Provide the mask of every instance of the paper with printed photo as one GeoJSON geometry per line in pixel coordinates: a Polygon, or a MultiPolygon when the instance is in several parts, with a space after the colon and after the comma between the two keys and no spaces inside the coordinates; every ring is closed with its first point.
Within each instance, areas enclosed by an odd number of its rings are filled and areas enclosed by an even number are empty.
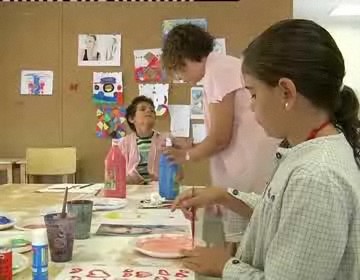
{"type": "Polygon", "coordinates": [[[191,90],[191,119],[204,119],[204,101],[203,97],[204,95],[204,91],[202,87],[192,87],[191,90]]]}
{"type": "Polygon", "coordinates": [[[121,34],[79,34],[78,39],[78,66],[120,66],[121,52],[121,34]]]}

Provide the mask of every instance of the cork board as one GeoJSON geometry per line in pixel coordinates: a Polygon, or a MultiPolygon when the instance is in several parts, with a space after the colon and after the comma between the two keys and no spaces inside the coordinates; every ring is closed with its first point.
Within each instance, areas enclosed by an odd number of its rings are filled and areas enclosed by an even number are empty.
{"type": "MultiPolygon", "coordinates": [[[[0,157],[24,157],[26,147],[76,146],[78,152],[79,162],[79,181],[103,181],[103,161],[110,144],[110,139],[100,139],[95,136],[96,114],[96,107],[91,100],[93,72],[123,72],[124,91],[126,104],[138,94],[137,84],[134,79],[133,72],[134,66],[133,49],[161,48],[161,25],[163,20],[181,18],[206,18],[208,22],[208,30],[217,37],[226,37],[227,54],[238,56],[250,40],[272,23],[292,16],[292,0],[263,1],[259,0],[242,0],[237,2],[211,3],[198,2],[194,3],[128,3],[0,3],[0,30],[2,37],[0,48],[0,75],[1,87],[0,117],[7,122],[2,128],[0,140],[0,157]],[[77,62],[77,54],[78,34],[84,33],[103,34],[118,33],[122,34],[121,67],[78,67],[77,62]],[[19,96],[20,71],[25,69],[46,70],[54,70],[54,92],[52,96],[19,96]],[[72,85],[77,85],[76,91],[72,85]]],[[[201,185],[210,183],[207,160],[202,162],[190,164],[185,167],[185,183],[201,185]]],[[[172,85],[169,95],[169,104],[190,104],[190,86],[185,84],[172,85]]],[[[156,129],[162,131],[168,130],[169,118],[159,117],[156,129]]]]}

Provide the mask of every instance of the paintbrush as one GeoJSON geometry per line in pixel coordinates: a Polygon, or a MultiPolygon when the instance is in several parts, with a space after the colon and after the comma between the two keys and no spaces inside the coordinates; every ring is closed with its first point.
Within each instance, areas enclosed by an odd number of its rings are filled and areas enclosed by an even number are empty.
{"type": "MultiPolygon", "coordinates": [[[[192,239],[192,248],[194,248],[194,244],[195,230],[195,207],[192,207],[191,210],[192,215],[191,219],[191,223],[192,239]]],[[[192,188],[192,197],[194,197],[195,193],[194,194],[195,189],[194,191],[194,185],[192,188]]]]}
{"type": "Polygon", "coordinates": [[[68,187],[66,187],[65,192],[64,198],[63,201],[61,216],[61,218],[65,218],[66,216],[66,207],[67,201],[68,191],[68,187]]]}

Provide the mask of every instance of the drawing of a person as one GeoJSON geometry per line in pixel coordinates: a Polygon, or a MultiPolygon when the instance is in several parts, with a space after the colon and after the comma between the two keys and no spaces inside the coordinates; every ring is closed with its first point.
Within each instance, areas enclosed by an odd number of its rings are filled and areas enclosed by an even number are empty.
{"type": "Polygon", "coordinates": [[[81,59],[84,61],[92,61],[96,60],[96,61],[100,60],[100,53],[97,48],[97,39],[96,35],[88,34],[90,35],[86,35],[85,42],[85,47],[82,51],[81,55],[81,59]]]}

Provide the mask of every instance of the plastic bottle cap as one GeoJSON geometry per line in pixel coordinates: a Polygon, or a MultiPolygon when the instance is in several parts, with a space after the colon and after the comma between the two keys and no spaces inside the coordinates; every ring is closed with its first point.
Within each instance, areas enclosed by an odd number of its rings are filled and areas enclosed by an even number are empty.
{"type": "Polygon", "coordinates": [[[41,229],[36,229],[32,230],[32,245],[44,245],[48,244],[47,233],[46,229],[44,228],[39,228],[41,229]]]}
{"type": "Polygon", "coordinates": [[[166,138],[165,142],[165,146],[168,147],[172,147],[172,142],[171,138],[166,138]]]}
{"type": "Polygon", "coordinates": [[[121,139],[113,138],[112,141],[112,146],[119,146],[120,140],[121,139]]]}

